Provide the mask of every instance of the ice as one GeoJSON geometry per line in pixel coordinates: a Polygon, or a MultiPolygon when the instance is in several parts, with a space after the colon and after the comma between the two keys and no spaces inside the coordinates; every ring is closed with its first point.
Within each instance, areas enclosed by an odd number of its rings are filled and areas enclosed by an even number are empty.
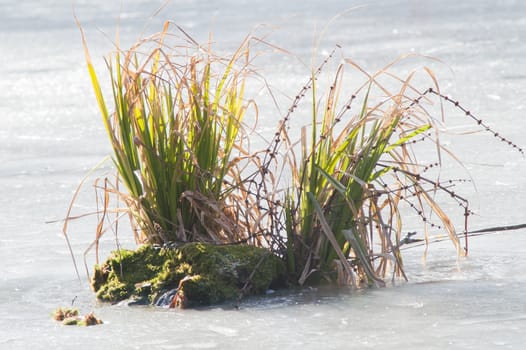
{"type": "MultiPolygon", "coordinates": [[[[448,242],[430,245],[426,265],[421,263],[422,250],[407,251],[406,260],[409,283],[399,282],[389,288],[347,293],[328,293],[321,291],[276,292],[263,298],[244,300],[236,310],[231,304],[204,310],[170,310],[158,308],[98,305],[87,283],[83,266],[79,283],[61,232],[61,223],[45,224],[52,218],[58,220],[65,215],[72,194],[84,174],[110,152],[85,67],[80,36],[73,17],[71,1],[4,0],[0,6],[0,112],[4,127],[0,131],[0,180],[2,185],[0,247],[0,349],[143,349],[148,347],[163,349],[213,348],[222,349],[314,349],[371,348],[412,349],[523,348],[526,308],[523,296],[526,289],[526,241],[524,230],[485,235],[471,240],[469,257],[458,260],[448,242]],[[54,308],[73,302],[86,313],[93,310],[106,324],[88,329],[60,327],[49,317],[54,308]]],[[[380,68],[399,56],[411,52],[433,56],[435,60],[417,55],[393,68],[401,77],[418,67],[428,66],[433,69],[445,93],[452,96],[509,138],[524,148],[525,44],[521,39],[526,31],[526,1],[383,1],[356,8],[334,20],[325,32],[321,30],[333,16],[347,9],[349,3],[331,0],[319,2],[269,0],[264,2],[222,0],[213,2],[172,1],[160,15],[149,21],[157,2],[136,0],[120,1],[76,1],[74,9],[85,30],[97,71],[104,76],[103,56],[114,49],[112,41],[119,22],[122,46],[133,43],[140,35],[160,30],[164,19],[172,19],[190,31],[195,40],[205,42],[212,30],[214,41],[225,51],[235,47],[249,31],[268,39],[274,45],[291,51],[293,55],[263,55],[257,62],[275,93],[282,112],[309,76],[314,42],[323,34],[316,63],[338,44],[342,47],[341,55],[350,57],[368,71],[380,68]]],[[[469,165],[469,174],[477,185],[464,188],[478,209],[472,220],[473,229],[523,223],[526,210],[526,190],[525,161],[519,153],[481,133],[459,137],[447,137],[444,144],[469,165]]],[[[88,219],[72,224],[71,237],[77,262],[82,266],[83,253],[94,237],[95,221],[88,219]]],[[[258,131],[273,133],[279,114],[270,99],[262,105],[258,131]]],[[[456,132],[470,125],[461,112],[449,111],[445,123],[456,132]]],[[[79,204],[80,209],[91,208],[90,186],[79,204]]],[[[103,254],[114,248],[113,236],[106,239],[103,254]]],[[[95,261],[92,253],[87,260],[88,269],[95,261]]],[[[298,117],[293,127],[305,121],[298,117]]]]}

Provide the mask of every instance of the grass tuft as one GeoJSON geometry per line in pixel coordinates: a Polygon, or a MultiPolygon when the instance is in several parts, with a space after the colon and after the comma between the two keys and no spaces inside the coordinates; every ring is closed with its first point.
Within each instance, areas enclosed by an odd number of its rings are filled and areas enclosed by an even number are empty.
{"type": "Polygon", "coordinates": [[[243,119],[248,109],[256,105],[244,99],[245,81],[249,71],[249,40],[244,41],[236,52],[226,59],[214,55],[210,47],[204,48],[193,43],[187,36],[177,37],[168,32],[170,26],[167,22],[162,32],[138,43],[128,51],[119,50],[107,62],[112,87],[114,112],[110,113],[86,46],[86,59],[92,83],[105,127],[113,149],[113,161],[127,192],[120,192],[114,184],[111,191],[119,196],[126,205],[138,230],[136,241],[154,243],[205,241],[218,243],[246,238],[246,229],[240,226],[236,206],[240,177],[238,161],[245,156],[243,119]]]}

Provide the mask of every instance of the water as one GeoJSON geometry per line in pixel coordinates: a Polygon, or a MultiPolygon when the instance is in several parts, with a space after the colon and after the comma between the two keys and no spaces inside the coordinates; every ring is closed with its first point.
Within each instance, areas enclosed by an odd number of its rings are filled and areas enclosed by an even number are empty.
{"type": "MultiPolygon", "coordinates": [[[[422,250],[409,251],[407,258],[410,282],[385,289],[335,295],[324,291],[274,295],[268,299],[248,299],[237,311],[227,305],[206,310],[184,311],[97,305],[85,281],[79,285],[58,223],[45,223],[63,217],[76,187],[83,175],[110,152],[90,88],[79,33],[73,18],[73,7],[87,34],[90,49],[98,70],[103,72],[102,56],[111,50],[119,12],[121,43],[129,46],[143,31],[149,34],[159,29],[164,19],[172,19],[202,42],[212,30],[218,46],[226,50],[234,47],[251,29],[257,34],[271,33],[268,40],[293,52],[298,57],[274,55],[259,60],[270,83],[293,96],[305,80],[311,58],[314,39],[333,16],[360,2],[325,1],[322,5],[297,1],[174,1],[158,16],[148,21],[159,2],[134,0],[123,2],[91,1],[27,1],[1,0],[0,5],[0,165],[2,224],[0,230],[0,349],[96,348],[123,349],[151,347],[161,349],[222,348],[336,349],[385,347],[411,349],[467,349],[522,348],[525,343],[526,307],[523,297],[526,287],[526,237],[523,230],[472,239],[470,257],[457,262],[449,243],[432,245],[425,266],[420,261],[422,250]],[[52,309],[72,302],[84,312],[94,310],[106,325],[88,328],[62,327],[50,319],[52,309]]],[[[336,43],[342,45],[344,54],[372,72],[402,54],[412,52],[433,56],[444,63],[415,58],[394,68],[401,76],[414,67],[426,65],[433,67],[445,92],[451,94],[508,137],[525,147],[523,136],[526,84],[526,3],[519,1],[397,1],[373,1],[338,18],[326,31],[318,52],[330,51],[336,43]]],[[[472,219],[472,228],[524,223],[525,159],[487,136],[472,135],[465,138],[449,135],[443,140],[460,157],[475,180],[478,192],[468,185],[464,189],[478,215],[472,219]]],[[[93,239],[94,219],[74,222],[69,229],[72,246],[83,276],[83,253],[93,239]]],[[[89,184],[80,198],[76,213],[94,209],[89,184]]],[[[464,130],[469,123],[457,112],[447,118],[452,131],[464,130]]],[[[272,129],[276,118],[269,112],[262,121],[261,129],[272,129]]],[[[109,234],[101,251],[102,257],[113,248],[109,234]]],[[[123,245],[130,245],[130,239],[121,233],[123,245]]],[[[88,266],[94,263],[94,254],[88,254],[88,266]]],[[[107,164],[99,174],[110,170],[107,164]]]]}

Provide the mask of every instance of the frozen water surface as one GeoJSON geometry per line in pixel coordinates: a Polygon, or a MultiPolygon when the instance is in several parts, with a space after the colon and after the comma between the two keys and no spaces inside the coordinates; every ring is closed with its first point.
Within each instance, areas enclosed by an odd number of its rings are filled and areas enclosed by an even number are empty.
{"type": "MultiPolygon", "coordinates": [[[[439,349],[522,349],[526,341],[526,277],[526,238],[524,230],[472,238],[469,257],[457,262],[452,247],[446,242],[431,246],[425,266],[421,261],[422,250],[407,251],[406,262],[410,281],[386,289],[336,294],[325,291],[303,291],[244,301],[238,311],[229,305],[209,309],[184,311],[97,305],[85,281],[79,285],[58,223],[45,224],[64,216],[73,191],[84,174],[110,152],[90,88],[79,33],[74,21],[73,9],[83,25],[99,73],[103,68],[102,56],[111,50],[119,13],[122,46],[129,45],[143,33],[149,34],[160,29],[163,19],[173,20],[202,42],[212,30],[218,48],[227,50],[234,47],[249,31],[270,34],[269,41],[294,53],[298,58],[270,55],[259,60],[270,83],[293,96],[307,77],[315,39],[334,15],[357,6],[331,23],[318,49],[319,58],[339,43],[343,53],[371,72],[403,54],[414,53],[435,57],[439,62],[417,56],[393,68],[401,77],[415,67],[430,66],[437,74],[443,91],[462,101],[469,109],[524,148],[526,79],[526,3],[521,1],[413,1],[409,0],[357,2],[251,1],[172,1],[158,17],[148,20],[160,2],[134,0],[120,1],[24,1],[4,0],[0,2],[0,181],[2,189],[0,239],[0,349],[247,349],[340,349],[344,348],[439,349]],[[103,326],[87,328],[62,327],[50,319],[51,310],[73,301],[85,312],[93,309],[106,322],[103,326]]],[[[465,190],[479,216],[471,218],[473,229],[525,222],[525,159],[487,135],[479,134],[466,137],[448,136],[443,140],[464,162],[478,189],[466,185],[465,190]]],[[[87,220],[74,223],[69,231],[78,262],[93,237],[94,221],[87,220]]],[[[460,113],[450,112],[446,122],[453,133],[471,129],[470,123],[460,113]]],[[[271,107],[259,124],[260,130],[272,130],[279,116],[271,107]]],[[[92,209],[91,193],[81,196],[79,211],[92,209]]],[[[112,250],[111,237],[107,237],[101,256],[112,250]]],[[[131,243],[120,233],[125,245],[131,243]]]]}

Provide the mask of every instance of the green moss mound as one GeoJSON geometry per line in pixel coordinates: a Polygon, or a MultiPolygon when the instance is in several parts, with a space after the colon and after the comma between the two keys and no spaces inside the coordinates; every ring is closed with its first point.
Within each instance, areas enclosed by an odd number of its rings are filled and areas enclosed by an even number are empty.
{"type": "Polygon", "coordinates": [[[269,288],[278,288],[284,286],[286,271],[283,261],[265,249],[244,245],[216,245],[201,243],[190,243],[177,248],[158,248],[151,245],[144,245],[136,250],[120,250],[113,252],[106,262],[95,267],[92,281],[92,285],[98,299],[113,303],[128,299],[134,299],[153,304],[166,292],[178,288],[177,292],[170,305],[184,307],[215,304],[238,298],[241,295],[254,295],[263,293],[269,288]]]}

